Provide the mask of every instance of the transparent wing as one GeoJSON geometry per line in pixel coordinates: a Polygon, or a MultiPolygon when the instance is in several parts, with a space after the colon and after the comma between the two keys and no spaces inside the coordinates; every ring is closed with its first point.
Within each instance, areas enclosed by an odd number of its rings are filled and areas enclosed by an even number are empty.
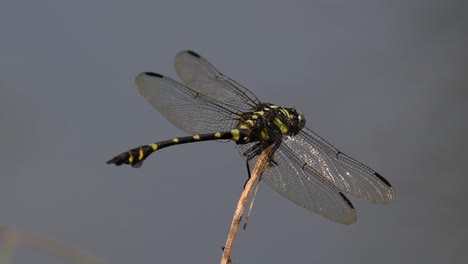
{"type": "Polygon", "coordinates": [[[255,108],[260,102],[253,93],[238,83],[220,72],[204,58],[192,51],[182,51],[177,54],[175,58],[175,65],[176,71],[183,83],[195,91],[205,95],[245,113],[255,108]]]}
{"type": "Polygon", "coordinates": [[[314,170],[317,171],[342,191],[375,203],[387,203],[393,200],[394,196],[394,190],[388,181],[379,174],[370,168],[346,155],[334,147],[309,129],[304,128],[299,134],[293,137],[284,137],[283,143],[293,150],[296,156],[314,170]]]}
{"type": "MultiPolygon", "coordinates": [[[[304,164],[296,158],[292,150],[287,145],[281,145],[275,152],[273,158],[277,165],[267,169],[262,177],[262,181],[264,181],[276,191],[288,199],[300,206],[317,213],[333,221],[344,224],[351,224],[356,222],[356,213],[351,203],[338,189],[310,167],[303,167],[304,164]]],[[[251,144],[238,146],[242,154],[253,145],[251,144]]],[[[249,161],[249,166],[253,168],[258,159],[258,156],[249,161]]]]}
{"type": "Polygon", "coordinates": [[[240,112],[232,107],[205,95],[197,92],[172,79],[156,73],[146,72],[137,75],[136,82],[137,88],[141,95],[171,123],[180,129],[188,133],[192,134],[213,133],[221,131],[229,131],[236,125],[240,112]]]}

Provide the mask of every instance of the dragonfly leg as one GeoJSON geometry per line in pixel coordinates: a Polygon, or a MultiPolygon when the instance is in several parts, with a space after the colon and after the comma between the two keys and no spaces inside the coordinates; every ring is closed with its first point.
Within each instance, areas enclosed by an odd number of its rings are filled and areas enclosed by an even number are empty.
{"type": "Polygon", "coordinates": [[[279,164],[274,160],[274,153],[279,147],[281,143],[281,141],[276,141],[278,142],[259,142],[243,153],[243,154],[246,158],[246,165],[248,174],[248,178],[244,184],[244,189],[246,184],[251,177],[251,172],[249,162],[251,160],[256,156],[260,155],[261,154],[263,150],[272,145],[273,145],[273,147],[268,156],[268,162],[270,166],[277,165],[279,164]]]}
{"type": "Polygon", "coordinates": [[[277,166],[278,166],[278,164],[274,159],[274,154],[276,150],[280,147],[281,143],[281,141],[277,141],[273,143],[273,146],[271,151],[269,152],[268,157],[268,161],[270,164],[271,166],[271,163],[277,166]]]}
{"type": "Polygon", "coordinates": [[[243,186],[244,190],[245,188],[245,187],[248,181],[250,180],[251,176],[251,172],[249,164],[249,160],[246,161],[246,166],[248,174],[248,177],[243,186]]]}

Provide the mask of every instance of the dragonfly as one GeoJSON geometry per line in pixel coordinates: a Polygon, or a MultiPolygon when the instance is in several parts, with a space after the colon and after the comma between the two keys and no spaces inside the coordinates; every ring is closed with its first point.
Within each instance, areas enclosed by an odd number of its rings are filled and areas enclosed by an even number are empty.
{"type": "Polygon", "coordinates": [[[268,158],[270,164],[261,179],[277,192],[296,204],[329,219],[342,224],[352,224],[356,222],[356,212],[352,203],[344,194],[349,194],[377,204],[387,204],[395,198],[394,189],[386,179],[374,170],[350,157],[332,145],[305,126],[306,120],[304,114],[292,107],[282,107],[274,104],[261,102],[250,90],[222,73],[203,57],[194,51],[186,50],[175,55],[175,69],[182,83],[161,74],[152,72],[143,72],[136,77],[135,83],[140,94],[173,125],[191,135],[139,146],[124,152],[107,161],[108,164],[122,165],[127,164],[137,168],[153,153],[167,147],[183,144],[207,141],[230,141],[234,142],[245,161],[250,177],[250,168],[255,165],[262,151],[271,147],[268,158]]]}

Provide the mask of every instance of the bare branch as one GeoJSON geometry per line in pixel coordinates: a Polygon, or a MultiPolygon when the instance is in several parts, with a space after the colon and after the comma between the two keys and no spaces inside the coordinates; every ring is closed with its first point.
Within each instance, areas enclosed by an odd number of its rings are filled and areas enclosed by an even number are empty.
{"type": "Polygon", "coordinates": [[[271,147],[264,149],[263,151],[258,159],[249,179],[245,185],[244,189],[239,199],[236,210],[234,214],[230,230],[225,246],[223,250],[223,253],[220,264],[226,264],[231,263],[231,253],[233,246],[235,238],[245,207],[247,201],[253,188],[254,184],[257,180],[265,171],[270,166],[268,158],[271,148],[271,147]]]}

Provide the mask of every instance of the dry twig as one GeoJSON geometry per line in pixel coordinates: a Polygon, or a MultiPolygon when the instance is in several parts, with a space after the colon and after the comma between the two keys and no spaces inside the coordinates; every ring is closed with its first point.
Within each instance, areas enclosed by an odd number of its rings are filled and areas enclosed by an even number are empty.
{"type": "Polygon", "coordinates": [[[255,182],[264,172],[270,165],[268,160],[268,156],[271,150],[271,146],[263,151],[258,159],[249,179],[245,185],[244,189],[239,199],[236,210],[234,214],[229,234],[224,248],[220,264],[226,264],[231,263],[231,253],[233,246],[235,238],[245,207],[245,205],[249,197],[255,182]]]}

